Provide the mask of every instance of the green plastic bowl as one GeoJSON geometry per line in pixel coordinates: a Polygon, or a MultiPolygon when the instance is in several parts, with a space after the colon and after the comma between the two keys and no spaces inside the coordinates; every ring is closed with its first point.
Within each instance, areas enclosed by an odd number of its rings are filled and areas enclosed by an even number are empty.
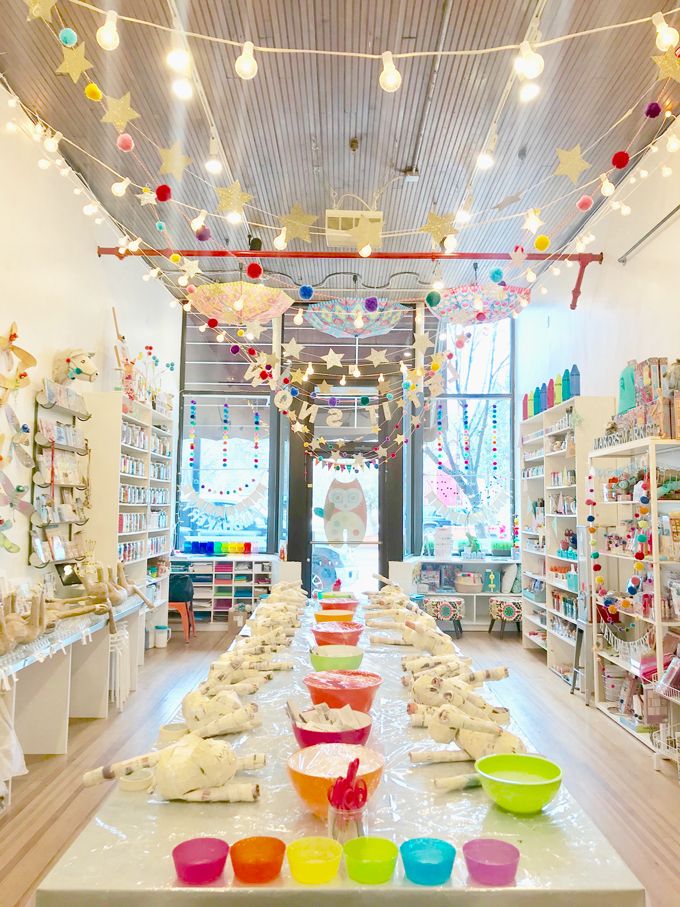
{"type": "Polygon", "coordinates": [[[315,671],[338,670],[355,670],[359,668],[363,660],[364,650],[357,646],[347,645],[330,645],[326,646],[319,646],[310,650],[310,659],[315,671]]]}
{"type": "Polygon", "coordinates": [[[526,754],[499,754],[482,757],[475,764],[475,768],[480,777],[482,786],[486,793],[498,806],[509,812],[517,814],[531,814],[539,812],[552,801],[561,786],[562,776],[560,766],[541,756],[526,754]]]}
{"type": "Polygon", "coordinates": [[[344,846],[345,863],[349,879],[364,884],[382,884],[390,881],[393,876],[399,851],[397,845],[387,839],[379,837],[358,837],[347,842],[344,846]]]}

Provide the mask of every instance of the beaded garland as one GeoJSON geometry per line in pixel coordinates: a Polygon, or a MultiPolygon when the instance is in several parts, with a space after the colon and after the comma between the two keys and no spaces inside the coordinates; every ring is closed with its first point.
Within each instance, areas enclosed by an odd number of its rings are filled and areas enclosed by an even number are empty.
{"type": "Polygon", "coordinates": [[[190,425],[189,434],[189,464],[193,467],[195,460],[195,446],[197,405],[195,400],[191,400],[189,410],[189,421],[190,425]]]}
{"type": "Polygon", "coordinates": [[[443,465],[442,455],[443,449],[443,408],[441,403],[438,403],[436,416],[437,422],[437,456],[438,470],[443,470],[443,465]]]}
{"type": "Polygon", "coordinates": [[[229,405],[226,401],[223,405],[223,409],[222,420],[223,424],[222,447],[222,466],[226,469],[228,462],[228,448],[229,440],[230,418],[229,405]]]}
{"type": "Polygon", "coordinates": [[[469,420],[469,411],[467,401],[462,401],[463,442],[464,455],[463,458],[465,471],[469,473],[470,467],[470,443],[469,420]]]}
{"type": "Polygon", "coordinates": [[[497,404],[493,402],[491,410],[492,417],[491,420],[491,443],[492,465],[492,471],[495,477],[498,470],[497,449],[497,404]]]}

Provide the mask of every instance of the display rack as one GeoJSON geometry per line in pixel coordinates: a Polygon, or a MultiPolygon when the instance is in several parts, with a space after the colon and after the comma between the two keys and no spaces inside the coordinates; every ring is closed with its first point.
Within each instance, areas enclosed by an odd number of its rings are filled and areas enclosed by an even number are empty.
{"type": "Polygon", "coordinates": [[[89,442],[79,424],[91,419],[83,397],[72,389],[45,378],[42,389],[36,395],[33,445],[35,469],[32,479],[32,501],[35,509],[31,516],[29,563],[32,567],[43,568],[63,564],[71,564],[84,560],[85,554],[82,529],[88,521],[89,493],[88,467],[90,454],[89,442]]]}
{"type": "Polygon", "coordinates": [[[598,709],[655,753],[655,768],[666,757],[678,764],[680,753],[680,693],[659,682],[680,641],[680,441],[644,439],[590,452],[594,494],[591,546],[606,595],[591,593],[591,612],[595,629],[594,649],[595,702],[598,709]],[[638,592],[631,594],[636,553],[640,559],[638,592]],[[624,490],[612,485],[613,478],[625,476],[630,487],[624,490]],[[641,531],[647,536],[647,542],[641,542],[641,531]],[[648,511],[640,514],[641,505],[648,511]]]}
{"type": "MultiPolygon", "coordinates": [[[[588,578],[582,534],[578,530],[586,524],[587,509],[585,503],[589,453],[595,436],[606,422],[614,406],[613,398],[576,396],[520,423],[520,530],[522,563],[523,647],[546,651],[547,668],[571,685],[575,657],[578,630],[585,633],[588,620],[588,578]]],[[[589,676],[577,675],[578,687],[583,692],[590,687],[589,676]]]]}
{"type": "Polygon", "coordinates": [[[149,617],[149,624],[165,624],[167,620],[169,565],[174,525],[174,430],[172,417],[126,397],[119,392],[104,392],[88,395],[92,415],[91,432],[93,453],[91,459],[92,513],[87,535],[96,540],[96,557],[106,564],[114,564],[121,559],[130,580],[146,588],[148,597],[154,602],[155,610],[149,617]]]}

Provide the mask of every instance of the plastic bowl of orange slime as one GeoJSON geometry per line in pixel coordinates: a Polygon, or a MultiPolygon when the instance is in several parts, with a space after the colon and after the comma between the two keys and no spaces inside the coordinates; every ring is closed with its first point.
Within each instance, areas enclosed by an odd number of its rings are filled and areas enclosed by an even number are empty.
{"type": "Polygon", "coordinates": [[[265,836],[254,836],[241,839],[232,845],[230,853],[233,867],[236,878],[245,883],[267,883],[276,878],[280,873],[286,848],[285,842],[275,837],[265,836]]]}

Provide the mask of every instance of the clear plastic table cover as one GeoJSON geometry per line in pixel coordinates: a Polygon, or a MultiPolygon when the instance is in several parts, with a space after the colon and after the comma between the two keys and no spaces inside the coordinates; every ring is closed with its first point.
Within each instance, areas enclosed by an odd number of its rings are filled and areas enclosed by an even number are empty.
{"type": "Polygon", "coordinates": [[[235,881],[229,860],[222,880],[210,887],[190,888],[177,881],[171,855],[172,848],[183,840],[200,835],[221,837],[231,844],[249,835],[275,835],[288,842],[305,835],[326,834],[325,824],[310,814],[291,785],[286,766],[289,755],[297,749],[284,703],[292,696],[302,708],[310,701],[301,679],[310,672],[309,649],[313,644],[308,611],[290,649],[273,657],[294,661],[294,671],[279,672],[255,696],[264,723],[253,732],[227,738],[239,753],[266,752],[268,765],[249,774],[261,783],[261,799],[255,803],[198,803],[164,802],[146,793],[113,790],[91,821],[39,887],[36,907],[154,907],[158,905],[207,906],[233,899],[258,905],[271,902],[281,907],[365,907],[381,900],[408,904],[522,907],[645,907],[644,889],[564,788],[541,815],[516,817],[494,806],[480,788],[448,793],[434,790],[432,778],[471,771],[470,763],[411,766],[409,750],[436,747],[424,729],[411,728],[406,713],[407,690],[402,683],[401,657],[416,650],[393,646],[369,647],[367,632],[361,644],[368,650],[361,669],[380,673],[384,680],[372,709],[373,729],[367,744],[385,756],[385,774],[366,812],[367,834],[389,837],[398,844],[412,837],[431,836],[447,839],[458,849],[452,876],[445,886],[420,887],[405,880],[400,859],[392,882],[377,886],[363,886],[347,879],[343,866],[336,880],[324,886],[303,886],[292,880],[285,858],[281,877],[266,886],[248,886],[235,881]],[[463,842],[476,837],[497,837],[514,843],[522,853],[515,886],[507,888],[481,888],[468,879],[462,852],[463,842]]]}

